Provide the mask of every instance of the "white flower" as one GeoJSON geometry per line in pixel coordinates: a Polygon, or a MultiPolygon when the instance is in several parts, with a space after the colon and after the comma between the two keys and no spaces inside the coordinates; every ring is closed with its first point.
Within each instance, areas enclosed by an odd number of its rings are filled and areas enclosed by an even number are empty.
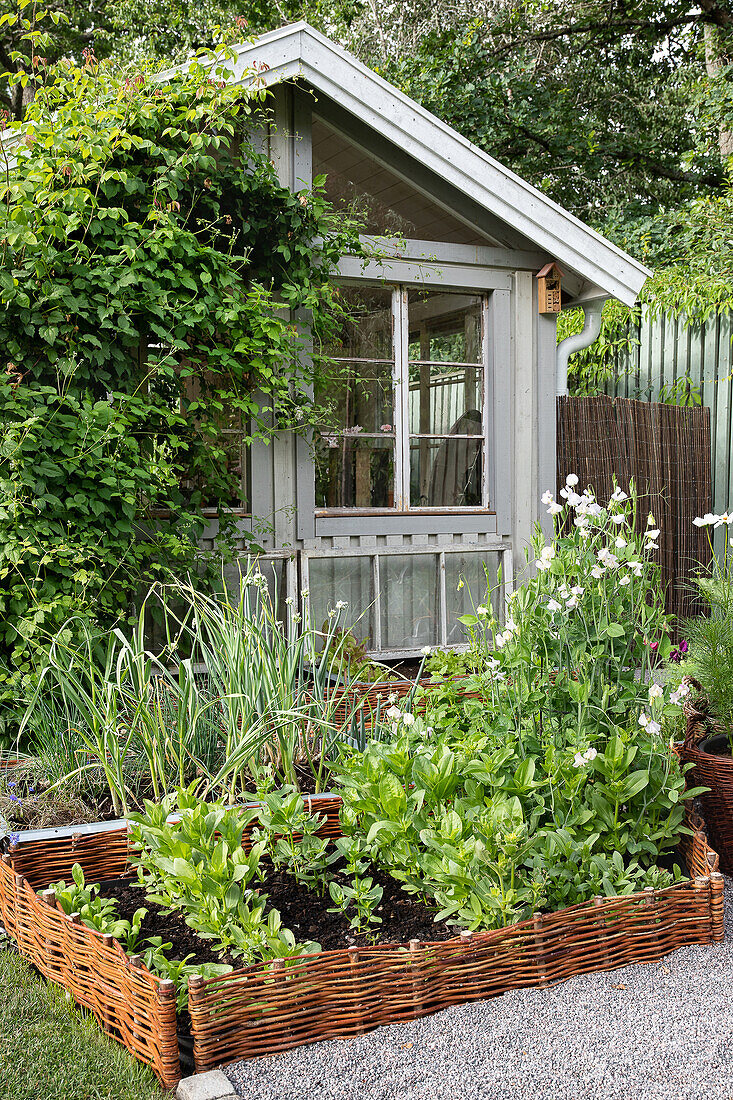
{"type": "Polygon", "coordinates": [[[579,752],[574,755],[573,765],[576,769],[584,766],[586,762],[584,755],[579,752]]]}
{"type": "Polygon", "coordinates": [[[512,633],[516,632],[518,628],[513,618],[509,617],[505,623],[505,630],[512,633]]]}
{"type": "Polygon", "coordinates": [[[538,570],[543,571],[550,569],[551,566],[549,562],[541,558],[535,560],[535,566],[538,570]]]}
{"type": "Polygon", "coordinates": [[[553,501],[547,509],[547,514],[553,515],[557,515],[563,511],[563,506],[553,501]]]}
{"type": "Polygon", "coordinates": [[[348,602],[340,600],[336,603],[335,607],[336,611],[340,611],[344,609],[348,606],[348,602]]]}
{"type": "Polygon", "coordinates": [[[621,524],[625,523],[626,519],[625,515],[622,513],[616,513],[610,517],[612,522],[616,524],[621,524]]]}
{"type": "Polygon", "coordinates": [[[571,489],[567,493],[567,498],[568,504],[572,507],[576,507],[583,502],[583,497],[575,493],[571,489]]]}
{"type": "Polygon", "coordinates": [[[657,735],[661,730],[660,724],[651,719],[647,714],[643,712],[639,718],[639,723],[647,732],[653,736],[657,735]]]}
{"type": "Polygon", "coordinates": [[[606,546],[597,552],[597,557],[600,563],[608,569],[616,569],[620,563],[618,559],[606,546]]]}
{"type": "Polygon", "coordinates": [[[298,613],[297,612],[292,615],[292,620],[293,624],[297,624],[301,622],[301,620],[302,616],[298,613]]]}
{"type": "Polygon", "coordinates": [[[711,513],[707,513],[702,517],[697,517],[693,519],[693,524],[699,527],[709,526],[715,524],[719,517],[711,513]]]}
{"type": "Polygon", "coordinates": [[[556,556],[556,552],[554,546],[548,545],[543,548],[541,552],[541,559],[545,561],[550,561],[556,556]]]}
{"type": "Polygon", "coordinates": [[[328,613],[328,617],[333,619],[336,615],[336,610],[332,608],[333,609],[329,609],[328,613]]]}
{"type": "Polygon", "coordinates": [[[679,705],[683,699],[689,694],[690,690],[689,685],[683,682],[679,686],[676,691],[672,692],[670,696],[670,702],[675,705],[679,705]]]}
{"type": "Polygon", "coordinates": [[[561,604],[554,599],[550,599],[547,605],[548,610],[553,613],[561,610],[561,604]]]}
{"type": "Polygon", "coordinates": [[[619,583],[621,587],[625,587],[629,585],[630,583],[630,578],[627,576],[623,576],[625,577],[622,577],[619,583]]]}
{"type": "Polygon", "coordinates": [[[309,588],[305,588],[301,590],[301,597],[305,599],[307,599],[309,595],[309,588]]]}
{"type": "Polygon", "coordinates": [[[486,667],[489,672],[493,672],[497,670],[500,666],[500,662],[494,658],[489,658],[486,662],[486,667]]]}
{"type": "Polygon", "coordinates": [[[645,537],[649,540],[654,540],[658,538],[660,534],[660,529],[656,529],[649,531],[645,532],[645,537]]]}
{"type": "Polygon", "coordinates": [[[489,609],[483,605],[479,605],[476,609],[476,616],[485,616],[489,615],[489,609]]]}
{"type": "Polygon", "coordinates": [[[588,762],[593,761],[597,756],[597,750],[591,747],[586,751],[584,755],[584,759],[588,762]]]}
{"type": "Polygon", "coordinates": [[[572,596],[571,598],[567,600],[566,605],[566,610],[571,610],[575,609],[578,605],[578,600],[576,596],[572,596]]]}
{"type": "Polygon", "coordinates": [[[413,714],[409,713],[403,713],[402,718],[402,723],[406,726],[410,726],[414,724],[415,718],[413,714]]]}
{"type": "Polygon", "coordinates": [[[577,597],[582,596],[585,590],[582,586],[576,585],[571,588],[571,594],[577,597]]]}
{"type": "Polygon", "coordinates": [[[733,515],[726,512],[716,517],[716,521],[714,525],[716,529],[723,525],[730,525],[733,521],[733,515]]]}
{"type": "Polygon", "coordinates": [[[579,514],[574,520],[574,523],[576,527],[582,528],[586,526],[588,522],[587,516],[583,514],[579,514]]]}
{"type": "Polygon", "coordinates": [[[611,496],[609,500],[621,503],[628,499],[628,495],[619,487],[617,487],[611,496]]]}
{"type": "Polygon", "coordinates": [[[421,651],[423,656],[429,656],[431,652],[431,647],[429,646],[424,646],[421,651]]]}
{"type": "Polygon", "coordinates": [[[597,566],[595,566],[591,569],[590,574],[593,578],[598,579],[602,578],[603,574],[603,569],[597,566]]]}
{"type": "Polygon", "coordinates": [[[294,600],[292,596],[288,596],[285,600],[285,604],[289,606],[291,606],[294,604],[294,600]]]}
{"type": "Polygon", "coordinates": [[[662,698],[664,694],[664,690],[662,686],[657,683],[653,683],[649,689],[649,700],[655,699],[662,698]]]}
{"type": "Polygon", "coordinates": [[[562,599],[567,599],[571,595],[569,588],[564,582],[558,589],[559,594],[562,599]]]}
{"type": "Polygon", "coordinates": [[[620,549],[624,548],[628,545],[626,541],[620,536],[615,539],[615,546],[620,549]]]}
{"type": "Polygon", "coordinates": [[[386,712],[386,717],[393,721],[399,721],[402,716],[402,711],[396,706],[392,705],[386,712]]]}
{"type": "Polygon", "coordinates": [[[549,505],[553,501],[554,497],[552,493],[548,489],[541,495],[541,502],[546,505],[549,505]]]}
{"type": "Polygon", "coordinates": [[[655,524],[655,519],[651,511],[648,515],[647,522],[647,527],[653,527],[655,524]]]}
{"type": "Polygon", "coordinates": [[[566,476],[566,485],[572,487],[576,486],[579,480],[578,475],[571,473],[566,476]]]}
{"type": "Polygon", "coordinates": [[[584,526],[579,529],[579,533],[581,537],[586,540],[591,537],[591,532],[588,526],[584,526]]]}

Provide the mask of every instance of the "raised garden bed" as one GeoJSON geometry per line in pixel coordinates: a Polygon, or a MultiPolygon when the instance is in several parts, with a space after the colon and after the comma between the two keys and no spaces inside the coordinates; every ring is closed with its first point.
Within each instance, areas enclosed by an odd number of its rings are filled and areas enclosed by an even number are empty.
{"type": "MultiPolygon", "coordinates": [[[[280,959],[209,979],[190,979],[189,1010],[196,1070],[201,1071],[239,1059],[280,1052],[302,1044],[358,1034],[381,1025],[427,1015],[453,1005],[486,998],[520,986],[546,986],[578,974],[656,960],[681,946],[723,939],[723,880],[698,819],[692,836],[684,838],[683,853],[692,880],[671,887],[582,904],[491,932],[467,933],[449,939],[330,950],[296,961],[280,959]]],[[[180,1076],[174,985],[150,974],[139,959],[127,957],[117,942],[76,922],[35,892],[81,865],[89,882],[123,875],[129,851],[125,827],[102,831],[55,830],[55,836],[19,838],[0,862],[0,916],[19,948],[46,977],[62,985],[95,1014],[103,1029],[152,1067],[164,1085],[173,1088],[180,1076]]],[[[339,798],[320,796],[310,800],[314,812],[325,814],[324,835],[338,836],[339,798]]]]}

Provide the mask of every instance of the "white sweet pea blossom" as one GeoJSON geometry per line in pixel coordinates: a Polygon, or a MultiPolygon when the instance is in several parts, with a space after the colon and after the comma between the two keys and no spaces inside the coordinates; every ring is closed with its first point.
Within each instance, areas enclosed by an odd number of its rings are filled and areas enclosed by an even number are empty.
{"type": "Polygon", "coordinates": [[[639,718],[639,723],[647,732],[653,736],[658,734],[661,730],[661,725],[649,717],[646,713],[642,712],[639,718]]]}
{"type": "Polygon", "coordinates": [[[513,618],[509,617],[505,623],[505,631],[512,633],[516,632],[518,628],[513,618]]]}
{"type": "Polygon", "coordinates": [[[583,527],[579,528],[579,533],[582,539],[586,540],[591,537],[591,532],[588,526],[583,527]]]}
{"type": "Polygon", "coordinates": [[[553,501],[554,497],[550,490],[546,490],[541,497],[541,502],[546,505],[549,505],[553,501]]]}
{"type": "Polygon", "coordinates": [[[634,573],[637,578],[641,576],[644,568],[643,563],[639,561],[634,560],[627,563],[630,570],[634,573]]]}
{"type": "Polygon", "coordinates": [[[489,609],[483,605],[479,605],[476,609],[476,616],[485,616],[489,615],[489,609]]]}
{"type": "Polygon", "coordinates": [[[495,644],[498,648],[502,648],[511,640],[512,636],[510,632],[504,633],[497,633],[495,637],[495,644]]]}
{"type": "Polygon", "coordinates": [[[590,572],[591,577],[595,579],[599,579],[603,577],[603,569],[598,566],[594,566],[590,572]]]}
{"type": "Polygon", "coordinates": [[[585,751],[584,757],[587,762],[591,762],[598,756],[597,751],[592,747],[585,751]]]}
{"type": "Polygon", "coordinates": [[[588,524],[588,519],[587,515],[583,514],[578,514],[574,520],[574,524],[576,527],[583,528],[588,524]]]}
{"type": "Polygon", "coordinates": [[[628,499],[628,495],[618,486],[614,491],[609,500],[619,503],[621,503],[628,499]]]}
{"type": "Polygon", "coordinates": [[[605,547],[597,552],[597,557],[600,563],[608,569],[616,569],[619,564],[619,559],[607,548],[605,547]]]}
{"type": "Polygon", "coordinates": [[[652,541],[658,539],[661,532],[659,528],[651,530],[645,532],[645,538],[652,541]]]}
{"type": "Polygon", "coordinates": [[[584,766],[586,762],[584,756],[579,752],[574,755],[573,765],[576,769],[584,766]]]}
{"type": "Polygon", "coordinates": [[[385,716],[392,721],[399,721],[402,716],[402,712],[397,706],[391,705],[385,713],[385,716]]]}
{"type": "Polygon", "coordinates": [[[626,518],[624,513],[616,513],[610,516],[612,522],[618,525],[622,524],[626,522],[626,518]]]}
{"type": "Polygon", "coordinates": [[[567,599],[571,596],[570,590],[567,585],[564,583],[559,587],[558,592],[562,599],[567,599]]]}
{"type": "Polygon", "coordinates": [[[406,726],[410,726],[414,724],[415,718],[413,714],[409,713],[402,713],[402,723],[406,726]]]}
{"type": "Polygon", "coordinates": [[[486,667],[489,672],[495,672],[500,666],[500,662],[494,658],[489,658],[486,662],[486,667]]]}
{"type": "Polygon", "coordinates": [[[625,587],[629,585],[630,583],[630,578],[627,576],[623,576],[619,582],[619,583],[621,587],[625,587]]]}
{"type": "Polygon", "coordinates": [[[626,541],[620,536],[616,538],[615,543],[616,548],[623,549],[628,545],[626,541]]]}
{"type": "Polygon", "coordinates": [[[566,478],[565,484],[568,486],[573,487],[577,485],[579,480],[578,475],[573,473],[569,473],[566,478]]]}
{"type": "Polygon", "coordinates": [[[653,683],[649,689],[649,697],[650,701],[656,699],[663,698],[664,694],[664,690],[662,686],[657,683],[653,683]]]}
{"type": "Polygon", "coordinates": [[[670,702],[676,705],[680,705],[681,701],[690,693],[689,685],[683,682],[679,686],[670,696],[670,702]]]}
{"type": "Polygon", "coordinates": [[[563,510],[563,506],[553,501],[547,509],[547,514],[554,515],[560,514],[563,510]]]}
{"type": "Polygon", "coordinates": [[[570,591],[574,596],[578,597],[584,594],[585,589],[581,585],[577,585],[572,587],[570,591]]]}
{"type": "Polygon", "coordinates": [[[578,599],[576,596],[572,596],[567,600],[566,605],[566,610],[571,610],[575,609],[578,605],[578,599]]]}
{"type": "Polygon", "coordinates": [[[541,559],[546,561],[550,561],[555,558],[556,552],[555,547],[551,545],[547,545],[542,549],[541,554],[541,559]]]}
{"type": "Polygon", "coordinates": [[[547,605],[548,610],[553,613],[561,610],[561,604],[554,599],[550,599],[547,605]]]}
{"type": "Polygon", "coordinates": [[[575,508],[582,503],[583,497],[571,490],[567,490],[567,501],[570,506],[575,508]]]}

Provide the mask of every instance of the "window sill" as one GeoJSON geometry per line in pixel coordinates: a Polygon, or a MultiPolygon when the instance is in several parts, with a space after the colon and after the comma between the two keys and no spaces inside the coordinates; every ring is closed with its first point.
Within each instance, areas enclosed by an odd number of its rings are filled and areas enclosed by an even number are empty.
{"type": "Polygon", "coordinates": [[[373,516],[385,516],[406,518],[425,515],[439,516],[456,515],[481,515],[492,516],[496,515],[494,510],[485,508],[462,506],[454,507],[428,507],[400,510],[392,508],[384,509],[356,508],[332,509],[316,509],[314,514],[317,519],[327,518],[373,516]]]}

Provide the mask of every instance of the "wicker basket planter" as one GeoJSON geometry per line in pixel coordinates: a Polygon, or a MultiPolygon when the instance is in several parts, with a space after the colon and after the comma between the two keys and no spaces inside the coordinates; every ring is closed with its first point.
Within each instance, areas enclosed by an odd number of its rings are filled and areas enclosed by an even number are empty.
{"type": "Polygon", "coordinates": [[[678,750],[682,762],[694,764],[687,778],[691,785],[708,787],[709,791],[701,796],[704,817],[709,831],[711,843],[719,854],[722,871],[733,874],[733,758],[703,751],[700,742],[721,732],[719,724],[700,708],[700,701],[685,706],[686,722],[685,740],[678,750]]]}
{"type": "MultiPolygon", "coordinates": [[[[551,985],[574,975],[655,960],[688,944],[717,942],[723,938],[723,882],[715,852],[709,846],[699,820],[695,820],[693,836],[684,839],[684,854],[692,880],[660,891],[649,890],[622,898],[600,899],[492,932],[461,935],[448,941],[334,950],[287,965],[282,960],[246,968],[221,977],[190,982],[189,1007],[196,1069],[201,1072],[234,1060],[271,1054],[324,1039],[356,1035],[385,1024],[426,1016],[449,1006],[487,998],[517,987],[551,985]]],[[[75,861],[81,864],[89,882],[124,874],[128,851],[127,832],[119,830],[19,842],[0,860],[0,917],[21,950],[46,977],[64,986],[96,1016],[104,1030],[151,1067],[166,1087],[173,1087],[180,1077],[174,987],[149,973],[139,959],[127,957],[119,944],[75,921],[35,891],[70,873],[75,861]]],[[[313,810],[327,815],[323,833],[338,835],[338,799],[312,797],[313,810]]]]}

